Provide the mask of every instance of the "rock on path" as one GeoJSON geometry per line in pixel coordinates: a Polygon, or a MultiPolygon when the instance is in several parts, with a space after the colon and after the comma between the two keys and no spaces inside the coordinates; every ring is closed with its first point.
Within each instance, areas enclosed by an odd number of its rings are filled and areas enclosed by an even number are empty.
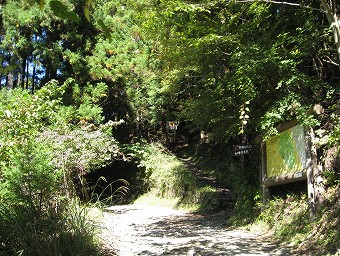
{"type": "Polygon", "coordinates": [[[289,251],[282,249],[278,249],[276,245],[267,242],[257,236],[257,235],[244,230],[235,230],[229,229],[226,225],[226,218],[225,213],[221,212],[214,214],[206,215],[194,214],[168,208],[142,205],[127,205],[123,206],[115,206],[108,208],[100,222],[102,232],[101,236],[105,247],[112,252],[112,255],[126,256],[143,255],[153,256],[156,255],[200,255],[204,256],[221,255],[289,255],[289,251]]]}

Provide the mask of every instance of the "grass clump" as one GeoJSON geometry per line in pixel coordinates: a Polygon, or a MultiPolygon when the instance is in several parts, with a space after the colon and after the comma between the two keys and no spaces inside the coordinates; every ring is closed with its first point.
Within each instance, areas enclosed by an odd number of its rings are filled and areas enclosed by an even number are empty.
{"type": "Polygon", "coordinates": [[[190,189],[190,187],[193,183],[194,178],[190,171],[188,171],[182,162],[181,162],[165,148],[159,144],[152,144],[147,147],[140,165],[144,167],[146,172],[146,182],[151,190],[157,195],[164,198],[173,198],[181,196],[188,192],[190,189]]]}
{"type": "Polygon", "coordinates": [[[72,121],[61,113],[69,107],[62,105],[66,84],[60,86],[57,81],[52,81],[33,94],[25,90],[16,89],[12,90],[0,90],[0,114],[3,118],[0,127],[0,255],[40,256],[79,255],[89,256],[102,254],[97,241],[95,228],[87,219],[87,209],[79,204],[76,195],[78,189],[76,185],[78,181],[82,182],[85,174],[109,162],[113,154],[117,153],[117,144],[109,133],[111,126],[105,124],[101,125],[88,127],[76,126],[80,118],[75,112],[72,121]]]}
{"type": "Polygon", "coordinates": [[[329,188],[325,194],[325,201],[323,207],[316,216],[312,216],[310,210],[307,197],[306,195],[299,196],[295,195],[289,195],[285,198],[276,197],[267,203],[262,211],[254,222],[250,225],[250,229],[255,232],[272,233],[278,242],[283,242],[292,246],[296,254],[314,253],[317,255],[326,255],[329,253],[335,253],[339,251],[340,237],[339,229],[340,223],[340,219],[339,184],[338,186],[329,188]]]}
{"type": "Polygon", "coordinates": [[[210,185],[200,184],[192,171],[179,159],[162,145],[158,143],[152,143],[144,146],[143,152],[140,156],[139,166],[145,170],[143,181],[147,192],[135,201],[141,203],[155,204],[159,205],[160,204],[176,208],[183,208],[192,211],[209,211],[216,207],[214,203],[216,196],[216,189],[210,185]]]}
{"type": "Polygon", "coordinates": [[[79,202],[75,201],[67,204],[67,209],[61,214],[50,214],[46,216],[38,221],[29,216],[25,215],[25,212],[14,212],[10,207],[1,205],[0,210],[1,221],[0,224],[0,236],[1,240],[0,249],[0,255],[20,255],[24,256],[43,255],[51,256],[60,255],[104,255],[100,248],[99,242],[97,239],[95,227],[87,221],[87,213],[88,211],[86,207],[80,206],[79,202]]]}
{"type": "Polygon", "coordinates": [[[308,236],[311,224],[310,219],[308,201],[306,196],[299,197],[295,195],[288,195],[286,199],[281,198],[277,197],[268,202],[264,207],[264,209],[252,225],[252,229],[259,229],[256,227],[265,227],[269,229],[273,230],[275,238],[279,240],[288,242],[292,244],[296,245],[305,240],[306,237],[308,236]]]}
{"type": "Polygon", "coordinates": [[[80,205],[80,201],[66,196],[61,185],[63,180],[63,172],[53,164],[53,154],[39,142],[35,141],[30,141],[16,149],[13,145],[10,153],[2,164],[0,187],[0,255],[20,255],[24,256],[37,255],[99,255],[100,251],[99,246],[96,240],[96,234],[94,226],[87,221],[87,208],[80,205]]]}

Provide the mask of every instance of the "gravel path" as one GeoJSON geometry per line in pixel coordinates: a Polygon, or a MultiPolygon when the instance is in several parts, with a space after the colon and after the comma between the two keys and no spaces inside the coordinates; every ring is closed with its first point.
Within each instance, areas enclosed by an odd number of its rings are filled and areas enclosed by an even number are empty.
{"type": "Polygon", "coordinates": [[[143,205],[127,205],[125,206],[115,206],[108,208],[100,222],[102,232],[101,235],[105,248],[111,251],[113,255],[125,256],[144,255],[152,256],[157,255],[200,255],[204,256],[221,255],[290,255],[288,249],[278,249],[277,246],[266,241],[255,234],[242,230],[229,229],[226,224],[226,217],[224,212],[220,212],[215,214],[205,215],[194,214],[168,208],[143,205]]]}

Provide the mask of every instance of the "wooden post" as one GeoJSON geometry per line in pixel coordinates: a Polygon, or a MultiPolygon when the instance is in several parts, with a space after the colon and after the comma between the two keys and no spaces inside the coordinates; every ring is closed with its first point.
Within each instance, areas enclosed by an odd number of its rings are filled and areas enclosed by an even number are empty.
{"type": "Polygon", "coordinates": [[[311,163],[309,167],[308,165],[307,174],[307,185],[308,201],[309,203],[311,216],[314,216],[316,212],[315,201],[314,183],[313,174],[313,169],[311,165],[311,163]]]}
{"type": "MultiPolygon", "coordinates": [[[[240,158],[241,164],[240,168],[241,184],[243,184],[245,180],[245,156],[242,154],[240,158]]],[[[242,144],[246,144],[247,140],[246,136],[247,135],[243,134],[242,139],[242,144]]]]}
{"type": "Polygon", "coordinates": [[[338,17],[336,12],[335,3],[337,1],[334,1],[334,6],[329,5],[329,3],[325,0],[321,0],[321,5],[326,15],[328,21],[333,31],[334,40],[336,45],[337,50],[339,59],[340,59],[340,27],[338,17]]]}
{"type": "Polygon", "coordinates": [[[174,136],[173,134],[174,138],[174,143],[176,143],[176,128],[174,131],[174,136]]]}
{"type": "Polygon", "coordinates": [[[262,142],[261,145],[261,161],[260,180],[262,196],[262,203],[265,204],[270,200],[270,191],[268,187],[264,184],[264,182],[267,177],[266,170],[266,147],[264,142],[262,142]]]}
{"type": "Polygon", "coordinates": [[[323,195],[325,190],[324,188],[324,184],[322,176],[322,167],[318,165],[317,151],[316,147],[314,143],[315,139],[315,136],[313,128],[310,128],[308,132],[308,151],[309,163],[307,173],[308,190],[308,194],[310,202],[312,216],[321,208],[324,199],[323,195]]]}
{"type": "Polygon", "coordinates": [[[165,136],[165,144],[168,145],[169,145],[170,140],[169,139],[168,131],[166,127],[167,125],[166,121],[161,121],[161,126],[162,132],[165,136]]]}

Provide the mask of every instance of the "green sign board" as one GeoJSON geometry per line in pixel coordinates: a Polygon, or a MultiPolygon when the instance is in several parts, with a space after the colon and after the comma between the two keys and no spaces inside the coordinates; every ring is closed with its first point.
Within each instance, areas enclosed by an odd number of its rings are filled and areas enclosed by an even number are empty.
{"type": "Polygon", "coordinates": [[[299,126],[295,126],[271,138],[266,141],[267,174],[268,178],[272,177],[276,177],[281,175],[298,173],[304,170],[307,166],[306,146],[305,139],[304,131],[303,127],[299,126]]]}

